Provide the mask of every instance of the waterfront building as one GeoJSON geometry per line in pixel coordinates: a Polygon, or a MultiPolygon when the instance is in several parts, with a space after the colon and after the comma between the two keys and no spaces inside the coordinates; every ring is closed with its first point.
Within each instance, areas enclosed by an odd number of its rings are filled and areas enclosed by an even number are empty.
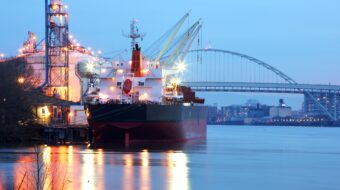
{"type": "Polygon", "coordinates": [[[277,118],[277,117],[281,118],[290,117],[292,116],[292,111],[291,107],[283,107],[277,106],[279,107],[271,107],[269,113],[270,113],[270,117],[273,118],[277,118]]]}
{"type": "Polygon", "coordinates": [[[284,118],[291,117],[292,115],[292,108],[287,106],[285,105],[287,104],[285,104],[283,99],[280,99],[279,102],[279,106],[274,106],[270,108],[269,112],[269,116],[272,118],[284,118]]]}

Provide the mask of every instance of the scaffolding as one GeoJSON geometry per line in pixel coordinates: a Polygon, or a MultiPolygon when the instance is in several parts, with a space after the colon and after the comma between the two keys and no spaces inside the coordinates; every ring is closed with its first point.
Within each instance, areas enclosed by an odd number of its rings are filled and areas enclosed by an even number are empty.
{"type": "Polygon", "coordinates": [[[53,97],[65,100],[69,100],[69,38],[68,15],[66,7],[63,5],[61,0],[47,0],[46,9],[46,63],[47,77],[46,94],[53,97]]]}

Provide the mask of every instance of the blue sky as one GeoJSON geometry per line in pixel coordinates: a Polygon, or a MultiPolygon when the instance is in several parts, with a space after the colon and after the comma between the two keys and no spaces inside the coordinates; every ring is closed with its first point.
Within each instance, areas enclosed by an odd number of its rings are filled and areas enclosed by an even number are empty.
{"type": "MultiPolygon", "coordinates": [[[[115,1],[111,0],[83,0],[79,1],[63,0],[69,6],[70,16],[70,31],[83,45],[107,52],[115,52],[129,48],[129,40],[121,36],[123,30],[128,31],[129,21],[133,18],[137,18],[140,22],[140,29],[146,32],[147,36],[141,45],[146,46],[151,43],[176,22],[186,11],[191,10],[191,15],[188,24],[199,18],[204,21],[203,36],[203,42],[207,44],[210,40],[213,48],[225,49],[247,54],[262,60],[280,69],[300,83],[340,84],[339,72],[340,68],[340,27],[339,23],[340,13],[340,0],[326,0],[322,1],[310,0],[239,0],[235,1],[221,0],[178,0],[166,1],[146,0],[142,1],[134,0],[115,1]]],[[[8,55],[14,55],[17,51],[26,36],[28,30],[34,31],[42,39],[44,32],[44,0],[31,0],[19,1],[3,0],[0,9],[1,26],[0,45],[0,51],[8,55]]],[[[300,96],[293,96],[294,107],[301,105],[297,100],[300,96]]],[[[272,98],[272,102],[276,104],[278,96],[272,98]]],[[[235,98],[229,97],[230,101],[241,101],[235,98]]]]}

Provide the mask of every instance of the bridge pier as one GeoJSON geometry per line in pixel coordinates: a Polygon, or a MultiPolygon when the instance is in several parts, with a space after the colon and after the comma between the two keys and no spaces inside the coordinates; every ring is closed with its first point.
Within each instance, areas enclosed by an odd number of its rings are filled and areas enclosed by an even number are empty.
{"type": "Polygon", "coordinates": [[[338,109],[337,108],[338,104],[337,106],[337,96],[336,92],[333,93],[334,99],[333,103],[334,101],[333,106],[334,104],[334,116],[336,119],[337,121],[338,119],[338,118],[337,114],[338,116],[337,111],[338,109]]]}
{"type": "MultiPolygon", "coordinates": [[[[338,118],[340,107],[338,100],[340,97],[340,93],[336,91],[331,91],[327,92],[312,92],[311,95],[322,105],[331,113],[332,113],[337,120],[338,120],[338,118]]],[[[321,110],[319,106],[315,104],[313,100],[306,94],[304,96],[304,102],[303,107],[304,111],[307,115],[314,116],[326,116],[324,112],[321,110]]]]}

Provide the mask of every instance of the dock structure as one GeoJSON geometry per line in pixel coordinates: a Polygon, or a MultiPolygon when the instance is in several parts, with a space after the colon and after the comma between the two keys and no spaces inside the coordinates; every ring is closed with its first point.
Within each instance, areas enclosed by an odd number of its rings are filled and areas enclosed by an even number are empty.
{"type": "Polygon", "coordinates": [[[33,112],[36,117],[36,121],[39,125],[43,126],[43,141],[47,144],[65,144],[84,143],[88,142],[88,134],[89,128],[87,120],[87,115],[84,106],[76,103],[58,99],[53,97],[49,97],[42,94],[36,94],[38,100],[33,106],[33,112]]]}
{"type": "Polygon", "coordinates": [[[56,127],[45,127],[43,132],[44,134],[44,140],[45,144],[51,144],[55,145],[62,144],[83,144],[88,142],[89,140],[88,134],[89,128],[86,126],[78,127],[62,126],[58,126],[56,127]]]}

